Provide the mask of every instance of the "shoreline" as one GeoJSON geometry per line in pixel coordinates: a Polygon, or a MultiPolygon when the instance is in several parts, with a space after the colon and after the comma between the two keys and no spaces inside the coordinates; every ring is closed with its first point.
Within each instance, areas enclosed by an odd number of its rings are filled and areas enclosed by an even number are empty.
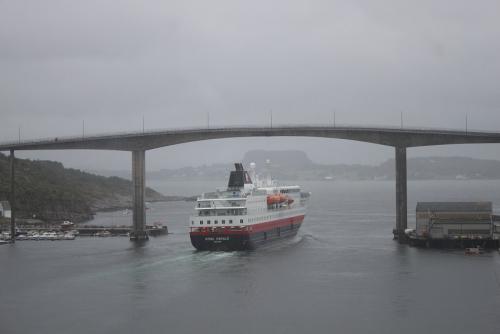
{"type": "MultiPolygon", "coordinates": [[[[49,225],[59,224],[66,220],[71,221],[76,224],[84,224],[92,221],[97,213],[116,212],[126,210],[132,210],[132,205],[118,205],[99,208],[94,208],[89,214],[74,213],[73,219],[57,219],[45,220],[34,218],[20,217],[16,217],[16,223],[19,227],[29,225],[49,225]],[[87,220],[82,216],[87,216],[87,220]],[[81,216],[81,219],[76,218],[81,216]]],[[[146,202],[153,203],[163,203],[183,201],[188,202],[195,201],[198,196],[164,196],[164,198],[158,199],[151,199],[146,202]]],[[[6,229],[10,228],[10,219],[6,218],[2,218],[0,221],[0,230],[6,229]]]]}

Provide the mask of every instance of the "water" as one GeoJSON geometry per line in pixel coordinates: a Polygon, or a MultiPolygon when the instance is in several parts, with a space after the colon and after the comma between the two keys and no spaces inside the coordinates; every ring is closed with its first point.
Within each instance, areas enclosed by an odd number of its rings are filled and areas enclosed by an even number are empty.
{"type": "MultiPolygon", "coordinates": [[[[305,222],[295,239],[252,252],[218,253],[195,252],[189,242],[186,224],[193,202],[153,203],[147,220],[165,222],[173,234],[152,239],[143,246],[136,246],[125,238],[81,238],[74,241],[19,242],[14,245],[0,246],[0,333],[232,333],[409,333],[500,333],[500,254],[492,252],[479,256],[464,256],[463,252],[421,249],[398,245],[391,239],[394,217],[394,182],[301,182],[312,194],[310,208],[305,222]]],[[[500,182],[496,181],[409,182],[409,210],[412,215],[417,200],[492,200],[498,213],[500,204],[500,182]]],[[[156,183],[157,188],[167,194],[191,195],[199,192],[200,183],[156,183]]],[[[131,220],[130,216],[118,212],[98,214],[96,224],[125,224],[131,220]]],[[[203,184],[207,191],[224,184],[216,181],[203,184]]],[[[414,216],[409,215],[410,225],[414,224],[414,216]]]]}

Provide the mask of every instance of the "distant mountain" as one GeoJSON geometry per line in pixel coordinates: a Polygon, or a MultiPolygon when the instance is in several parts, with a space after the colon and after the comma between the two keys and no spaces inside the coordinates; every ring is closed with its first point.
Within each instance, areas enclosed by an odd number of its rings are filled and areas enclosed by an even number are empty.
{"type": "MultiPolygon", "coordinates": [[[[500,179],[500,161],[494,160],[475,159],[466,157],[428,157],[426,158],[412,158],[408,160],[408,177],[415,180],[436,179],[500,179]]],[[[392,175],[394,175],[394,160],[391,160],[382,165],[382,168],[387,169],[392,168],[392,175]]]]}
{"type": "MultiPolygon", "coordinates": [[[[37,161],[25,159],[16,159],[16,190],[17,216],[25,218],[31,218],[35,217],[43,220],[52,221],[72,220],[76,222],[83,221],[91,218],[95,211],[104,210],[131,207],[131,192],[132,186],[130,181],[117,177],[108,177],[100,176],[74,169],[65,168],[61,163],[50,161],[37,161]]],[[[10,174],[8,157],[0,153],[0,200],[8,199],[10,192],[10,174]]],[[[167,199],[162,195],[152,189],[146,188],[146,197],[148,201],[157,201],[167,199]]]]}
{"type": "MultiPolygon", "coordinates": [[[[394,159],[390,159],[376,166],[353,164],[322,165],[312,162],[303,151],[276,151],[256,150],[247,152],[242,160],[247,169],[251,161],[256,163],[258,173],[270,171],[274,178],[284,180],[322,180],[326,179],[353,180],[385,180],[394,179],[395,172],[394,159]],[[270,164],[265,163],[269,158],[270,164]]],[[[409,158],[407,163],[409,180],[455,179],[500,179],[500,161],[476,159],[465,157],[419,157],[417,158],[409,158]]],[[[225,180],[229,171],[233,169],[233,163],[208,165],[196,167],[187,167],[175,169],[168,169],[152,172],[148,172],[147,177],[153,179],[193,180],[210,180],[214,179],[225,180]]]]}
{"type": "Polygon", "coordinates": [[[256,150],[252,150],[247,152],[243,158],[243,162],[244,166],[248,166],[252,162],[256,163],[256,165],[261,167],[266,165],[269,160],[271,168],[287,168],[292,165],[294,169],[300,169],[302,170],[315,167],[315,165],[309,158],[305,152],[297,150],[277,151],[256,150]]]}

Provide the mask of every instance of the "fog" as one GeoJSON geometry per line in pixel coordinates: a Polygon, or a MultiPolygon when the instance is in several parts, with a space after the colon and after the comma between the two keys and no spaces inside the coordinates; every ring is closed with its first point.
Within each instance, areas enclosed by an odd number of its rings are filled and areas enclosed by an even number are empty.
{"type": "MultiPolygon", "coordinates": [[[[0,1],[0,141],[75,135],[142,130],[144,120],[145,129],[239,125],[269,125],[272,111],[273,124],[332,124],[334,111],[337,125],[400,126],[403,113],[403,126],[464,129],[467,114],[469,129],[500,131],[500,2],[496,1],[284,1],[79,1],[0,1]]],[[[305,138],[242,138],[191,143],[149,151],[147,165],[149,170],[240,160],[249,149],[301,149],[308,153],[313,161],[321,163],[377,163],[394,156],[392,148],[348,141],[305,138]]],[[[21,157],[58,160],[72,167],[88,169],[129,169],[131,153],[87,151],[18,152],[21,157]]],[[[408,155],[455,155],[500,159],[499,145],[456,145],[442,147],[409,149],[408,155]]]]}

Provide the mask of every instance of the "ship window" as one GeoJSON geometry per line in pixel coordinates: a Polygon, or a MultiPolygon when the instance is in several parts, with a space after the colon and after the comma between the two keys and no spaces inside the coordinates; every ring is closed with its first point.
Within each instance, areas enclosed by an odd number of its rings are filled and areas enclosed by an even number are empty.
{"type": "Polygon", "coordinates": [[[192,225],[194,225],[194,221],[192,221],[192,225]]]}
{"type": "Polygon", "coordinates": [[[225,224],[225,220],[222,220],[222,224],[225,224]]]}
{"type": "Polygon", "coordinates": [[[240,219],[240,223],[243,223],[243,219],[240,219]]]}
{"type": "Polygon", "coordinates": [[[207,225],[210,224],[210,220],[207,220],[207,225]]]}
{"type": "Polygon", "coordinates": [[[232,224],[232,220],[229,220],[229,224],[232,224]]]}
{"type": "Polygon", "coordinates": [[[215,219],[214,224],[218,224],[218,220],[216,220],[215,219]]]}
{"type": "Polygon", "coordinates": [[[200,225],[203,225],[203,220],[200,220],[200,225]]]}

